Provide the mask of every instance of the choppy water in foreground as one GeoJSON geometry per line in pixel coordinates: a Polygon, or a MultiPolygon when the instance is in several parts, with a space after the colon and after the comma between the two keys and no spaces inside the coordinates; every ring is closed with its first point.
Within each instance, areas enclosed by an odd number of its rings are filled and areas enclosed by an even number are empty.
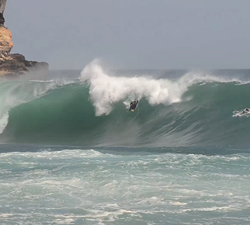
{"type": "MultiPolygon", "coordinates": [[[[1,197],[0,204],[0,219],[2,224],[250,224],[250,194],[249,190],[250,180],[250,154],[214,155],[188,154],[158,153],[149,153],[142,150],[131,153],[125,149],[113,150],[66,150],[54,151],[42,148],[37,152],[24,152],[2,153],[0,157],[1,173],[0,193],[1,197]]],[[[34,150],[32,146],[25,148],[34,150]]]]}

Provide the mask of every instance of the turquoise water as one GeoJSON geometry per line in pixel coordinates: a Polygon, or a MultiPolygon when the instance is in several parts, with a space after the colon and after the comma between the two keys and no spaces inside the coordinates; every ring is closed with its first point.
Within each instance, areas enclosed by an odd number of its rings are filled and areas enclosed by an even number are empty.
{"type": "Polygon", "coordinates": [[[81,73],[66,79],[54,78],[46,81],[25,79],[7,80],[0,80],[0,224],[14,225],[20,224],[169,224],[250,224],[250,219],[250,174],[250,144],[249,133],[250,121],[248,116],[238,116],[240,111],[249,106],[250,84],[246,71],[222,71],[211,74],[183,73],[178,75],[158,74],[134,74],[127,72],[126,76],[121,74],[104,72],[102,68],[96,65],[89,65],[81,73]],[[133,114],[128,111],[129,102],[134,99],[139,99],[139,106],[133,114]]]}
{"type": "MultiPolygon", "coordinates": [[[[188,224],[249,224],[250,220],[249,212],[250,202],[249,186],[250,182],[250,154],[214,155],[159,153],[154,154],[145,152],[128,153],[125,149],[108,151],[104,150],[63,149],[59,151],[51,149],[42,148],[35,152],[24,152],[2,153],[0,157],[1,173],[0,196],[0,217],[3,224],[17,224],[22,221],[22,224],[188,224]]],[[[28,150],[35,147],[27,147],[28,150]]]]}

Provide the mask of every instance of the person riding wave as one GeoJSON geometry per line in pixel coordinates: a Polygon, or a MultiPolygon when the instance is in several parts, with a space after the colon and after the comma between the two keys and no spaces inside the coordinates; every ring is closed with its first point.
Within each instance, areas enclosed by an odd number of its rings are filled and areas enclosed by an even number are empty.
{"type": "Polygon", "coordinates": [[[247,108],[243,110],[243,114],[248,113],[250,112],[250,109],[248,108],[247,108]]]}
{"type": "Polygon", "coordinates": [[[129,111],[135,110],[137,106],[139,101],[137,100],[135,100],[131,102],[130,105],[129,111]]]}

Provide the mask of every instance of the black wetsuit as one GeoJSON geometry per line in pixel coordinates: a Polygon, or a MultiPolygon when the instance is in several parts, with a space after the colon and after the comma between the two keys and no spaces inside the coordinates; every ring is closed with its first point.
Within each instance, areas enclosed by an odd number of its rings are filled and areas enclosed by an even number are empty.
{"type": "Polygon", "coordinates": [[[135,110],[136,106],[137,108],[138,101],[139,100],[135,101],[134,101],[130,103],[130,107],[129,111],[134,110],[135,110]]]}

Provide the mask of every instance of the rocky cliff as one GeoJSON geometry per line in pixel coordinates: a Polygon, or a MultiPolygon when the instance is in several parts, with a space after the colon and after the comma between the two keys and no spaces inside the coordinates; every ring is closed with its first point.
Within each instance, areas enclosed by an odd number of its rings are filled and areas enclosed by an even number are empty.
{"type": "Polygon", "coordinates": [[[12,37],[12,35],[10,31],[5,27],[4,26],[0,26],[0,55],[5,54],[9,54],[13,46],[12,37]]]}
{"type": "Polygon", "coordinates": [[[42,62],[30,61],[26,60],[24,56],[20,54],[10,54],[11,50],[13,46],[12,37],[12,35],[8,28],[5,27],[4,24],[5,23],[4,14],[5,7],[7,0],[0,0],[0,76],[5,75],[16,75],[25,74],[26,72],[38,70],[47,73],[49,67],[48,63],[42,62]]]}

